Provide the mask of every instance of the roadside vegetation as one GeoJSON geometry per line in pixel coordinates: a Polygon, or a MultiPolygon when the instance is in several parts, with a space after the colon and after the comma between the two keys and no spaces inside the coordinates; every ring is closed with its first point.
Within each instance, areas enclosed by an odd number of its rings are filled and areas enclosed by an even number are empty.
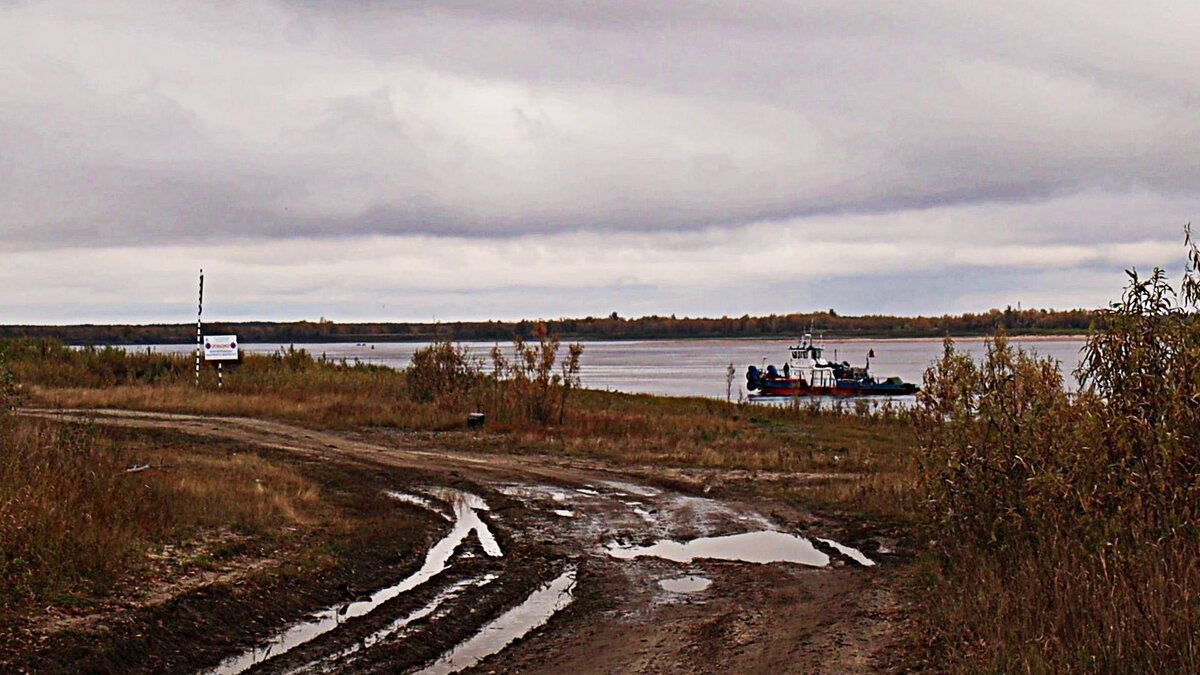
{"type": "Polygon", "coordinates": [[[1058,364],[1014,348],[999,334],[979,364],[947,341],[944,356],[927,372],[915,421],[919,445],[919,487],[929,551],[922,568],[920,617],[938,666],[968,672],[1200,672],[1200,531],[1200,369],[1200,323],[1195,319],[1200,300],[1199,253],[1193,245],[1182,286],[1173,289],[1159,269],[1145,280],[1132,273],[1122,300],[1098,312],[1077,376],[1082,387],[1076,395],[1065,392],[1058,364]]]}
{"type": "Polygon", "coordinates": [[[314,521],[319,510],[318,487],[288,468],[267,462],[251,451],[219,456],[181,452],[181,447],[163,448],[148,440],[90,427],[7,415],[0,419],[0,564],[0,606],[104,593],[126,573],[145,566],[145,554],[158,545],[193,538],[202,534],[254,534],[314,521]]]}
{"type": "Polygon", "coordinates": [[[865,510],[899,520],[909,517],[913,434],[904,413],[890,409],[857,415],[805,405],[761,406],[698,398],[669,398],[579,389],[581,346],[565,345],[541,328],[529,342],[518,337],[510,347],[496,349],[485,358],[472,357],[461,345],[438,341],[416,352],[409,367],[402,371],[372,365],[316,358],[302,350],[286,349],[272,355],[248,355],[226,372],[224,388],[218,391],[211,369],[205,370],[200,388],[195,387],[192,357],[105,348],[71,348],[54,341],[23,339],[0,342],[0,358],[6,358],[34,404],[51,407],[124,408],[164,412],[221,414],[273,418],[318,428],[427,432],[465,431],[468,412],[483,412],[487,421],[482,432],[443,434],[438,440],[447,447],[482,452],[544,452],[625,465],[792,474],[803,477],[802,498],[833,510],[865,510]]]}
{"type": "Polygon", "coordinates": [[[70,424],[12,414],[15,405],[29,402],[21,377],[35,370],[51,382],[69,376],[98,387],[118,373],[127,378],[132,366],[159,377],[177,364],[157,357],[137,357],[137,367],[110,351],[68,354],[51,343],[5,344],[0,350],[0,619],[23,606],[53,602],[81,606],[105,595],[133,575],[151,571],[151,554],[169,544],[204,541],[194,559],[172,561],[185,566],[203,564],[226,548],[241,546],[246,537],[278,538],[282,528],[306,526],[330,516],[321,501],[318,486],[288,466],[267,461],[252,449],[232,448],[218,452],[185,437],[159,437],[88,425],[70,424]],[[91,380],[61,362],[78,360],[95,379],[91,380]]]}

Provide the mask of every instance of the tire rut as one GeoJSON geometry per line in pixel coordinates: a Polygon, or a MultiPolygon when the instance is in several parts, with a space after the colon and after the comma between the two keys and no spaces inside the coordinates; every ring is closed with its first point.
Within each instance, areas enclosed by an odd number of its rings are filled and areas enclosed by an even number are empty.
{"type": "MultiPolygon", "coordinates": [[[[471,509],[487,527],[500,528],[510,543],[503,556],[492,556],[484,536],[452,549],[443,571],[374,604],[370,610],[341,620],[336,611],[317,615],[334,626],[255,666],[251,672],[403,672],[433,665],[444,673],[483,657],[489,670],[518,672],[658,672],[747,672],[766,666],[783,671],[838,671],[837,645],[853,643],[842,664],[847,671],[867,672],[884,664],[903,611],[895,602],[860,629],[839,607],[870,602],[882,592],[869,578],[862,552],[819,535],[807,540],[827,563],[811,568],[781,564],[762,565],[707,558],[674,562],[648,556],[616,561],[608,554],[616,546],[628,547],[760,531],[791,531],[796,525],[763,515],[753,507],[658,487],[608,471],[555,464],[531,465],[527,457],[497,455],[477,456],[414,446],[412,442],[380,443],[353,436],[253,418],[106,410],[56,410],[28,408],[20,414],[56,420],[164,430],[247,443],[323,461],[350,461],[401,469],[419,469],[433,477],[418,498],[447,503],[438,491],[468,482],[479,499],[503,504],[498,510],[471,509]],[[501,644],[462,662],[448,656],[543,588],[560,581],[569,570],[577,601],[544,628],[539,621],[512,633],[513,645],[501,644]],[[687,573],[712,582],[694,596],[670,591],[658,582],[687,573]],[[815,648],[800,651],[788,632],[815,648]],[[803,613],[788,609],[795,602],[809,602],[803,613]],[[643,634],[633,643],[631,630],[643,634]],[[823,658],[835,658],[832,670],[823,658]]],[[[426,508],[413,499],[396,508],[426,508]]]]}

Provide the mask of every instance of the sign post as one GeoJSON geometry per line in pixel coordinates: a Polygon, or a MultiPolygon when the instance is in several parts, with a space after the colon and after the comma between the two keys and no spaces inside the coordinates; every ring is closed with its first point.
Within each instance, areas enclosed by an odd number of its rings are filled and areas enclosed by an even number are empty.
{"type": "Polygon", "coordinates": [[[201,364],[202,330],[201,325],[204,277],[203,270],[201,267],[199,279],[199,287],[198,310],[196,336],[197,342],[195,354],[195,384],[197,388],[200,386],[201,364]]]}
{"type": "Polygon", "coordinates": [[[239,357],[237,337],[233,335],[220,335],[218,336],[204,336],[203,345],[204,360],[209,361],[215,361],[217,365],[218,379],[218,388],[223,387],[223,376],[222,365],[224,361],[237,361],[239,357]]]}

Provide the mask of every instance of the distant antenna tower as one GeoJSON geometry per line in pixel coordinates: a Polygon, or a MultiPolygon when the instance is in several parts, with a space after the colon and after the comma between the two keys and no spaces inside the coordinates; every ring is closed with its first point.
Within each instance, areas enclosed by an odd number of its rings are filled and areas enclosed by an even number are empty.
{"type": "Polygon", "coordinates": [[[202,340],[202,326],[201,322],[203,303],[204,275],[203,270],[201,267],[199,277],[198,314],[197,318],[196,339],[197,342],[195,354],[195,383],[198,388],[200,385],[202,340]]]}

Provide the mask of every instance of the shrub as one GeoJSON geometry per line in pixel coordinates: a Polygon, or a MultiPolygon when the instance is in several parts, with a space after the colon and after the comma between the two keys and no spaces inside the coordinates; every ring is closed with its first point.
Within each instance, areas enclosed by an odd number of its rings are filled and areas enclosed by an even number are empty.
{"type": "Polygon", "coordinates": [[[931,546],[925,619],[939,647],[963,660],[956,665],[963,670],[1195,672],[1200,666],[1200,639],[1194,629],[1200,619],[1200,565],[1196,562],[1197,521],[1200,511],[1200,377],[1194,363],[1200,352],[1197,267],[1200,256],[1189,237],[1189,264],[1178,294],[1159,269],[1143,280],[1134,271],[1120,301],[1097,313],[1077,375],[1081,387],[1075,395],[1065,391],[1057,363],[1012,348],[999,332],[979,365],[947,340],[943,356],[927,371],[914,418],[919,444],[919,486],[931,546]]]}
{"type": "Polygon", "coordinates": [[[535,331],[536,343],[528,344],[519,336],[514,336],[512,361],[508,360],[498,346],[491,350],[493,391],[492,408],[510,423],[530,422],[544,425],[556,421],[563,422],[570,390],[580,386],[580,362],[584,346],[576,343],[569,346],[567,356],[555,371],[560,343],[558,336],[548,335],[544,325],[539,325],[535,331]]]}
{"type": "Polygon", "coordinates": [[[405,371],[406,385],[410,398],[417,402],[427,402],[444,399],[460,400],[479,384],[481,369],[480,361],[471,357],[465,347],[446,340],[434,342],[414,352],[409,366],[405,371]]]}
{"type": "Polygon", "coordinates": [[[21,389],[14,374],[3,361],[0,361],[0,417],[12,409],[19,403],[21,395],[21,389]]]}

